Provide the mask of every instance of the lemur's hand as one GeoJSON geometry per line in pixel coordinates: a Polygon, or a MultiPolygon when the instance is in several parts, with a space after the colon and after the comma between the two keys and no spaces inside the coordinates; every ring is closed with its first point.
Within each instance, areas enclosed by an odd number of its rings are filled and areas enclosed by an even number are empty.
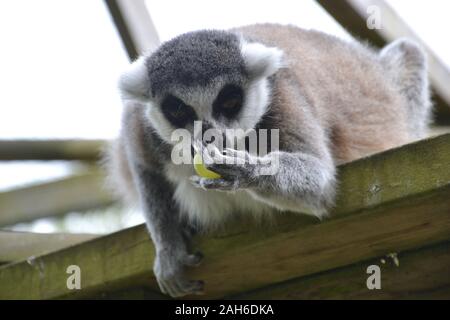
{"type": "Polygon", "coordinates": [[[183,248],[175,247],[158,250],[154,265],[154,273],[156,276],[159,287],[162,292],[171,296],[172,297],[179,297],[192,294],[202,294],[204,285],[203,281],[197,280],[189,280],[184,277],[184,268],[197,266],[200,264],[203,257],[201,253],[189,254],[183,248]]]}
{"type": "Polygon", "coordinates": [[[212,179],[196,176],[191,176],[191,182],[196,186],[205,189],[214,189],[224,191],[234,191],[240,189],[256,186],[261,175],[261,169],[267,167],[268,158],[254,156],[245,151],[236,150],[227,148],[222,152],[215,146],[211,144],[207,146],[203,146],[198,141],[195,146],[195,150],[202,152],[204,166],[209,170],[214,171],[222,177],[218,179],[212,179]]]}

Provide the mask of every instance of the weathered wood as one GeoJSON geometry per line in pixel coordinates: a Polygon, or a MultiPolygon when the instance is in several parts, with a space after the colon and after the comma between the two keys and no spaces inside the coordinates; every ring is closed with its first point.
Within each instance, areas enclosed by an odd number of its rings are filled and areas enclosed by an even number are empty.
{"type": "Polygon", "coordinates": [[[450,243],[446,242],[438,245],[405,252],[397,254],[398,260],[398,265],[389,257],[383,256],[356,264],[273,285],[253,291],[229,297],[233,299],[321,299],[450,299],[450,243]],[[367,268],[372,265],[380,266],[381,276],[381,290],[368,290],[366,282],[368,277],[367,268]]]}
{"type": "Polygon", "coordinates": [[[352,34],[358,38],[369,41],[373,46],[382,47],[387,43],[402,37],[407,37],[414,40],[419,43],[424,47],[428,56],[429,72],[430,79],[435,96],[434,100],[438,113],[438,120],[445,123],[450,122],[450,92],[449,88],[450,78],[450,71],[446,65],[416,34],[400,16],[395,12],[396,11],[383,0],[341,0],[337,1],[323,0],[316,0],[319,4],[333,16],[338,22],[352,34]],[[367,25],[367,20],[370,13],[366,10],[371,6],[375,6],[380,9],[381,17],[381,29],[369,29],[367,25]]]}
{"type": "Polygon", "coordinates": [[[116,291],[101,291],[97,293],[95,297],[90,297],[92,298],[102,300],[162,300],[167,299],[167,296],[161,293],[145,287],[138,286],[136,287],[123,289],[116,291]]]}
{"type": "Polygon", "coordinates": [[[101,151],[107,141],[99,140],[0,140],[0,161],[31,160],[72,160],[95,161],[100,160],[101,151]]]}
{"type": "Polygon", "coordinates": [[[101,292],[115,291],[126,286],[134,286],[140,283],[153,282],[152,278],[151,265],[153,250],[144,226],[138,226],[100,238],[95,239],[70,248],[25,261],[0,267],[0,299],[29,299],[68,298],[92,296],[100,296],[101,292]],[[81,269],[81,290],[70,291],[66,285],[67,275],[66,270],[69,265],[78,265],[81,269]]]}
{"type": "MultiPolygon", "coordinates": [[[[206,281],[206,294],[199,298],[216,298],[233,295],[277,283],[379,257],[391,252],[399,252],[447,241],[450,235],[450,135],[444,135],[353,162],[340,167],[339,174],[341,183],[338,204],[331,218],[321,223],[297,215],[281,214],[271,226],[256,226],[242,218],[231,231],[198,240],[198,245],[206,255],[203,265],[190,271],[189,276],[206,281]]],[[[97,296],[102,293],[133,287],[143,287],[158,291],[151,269],[154,251],[144,226],[138,226],[57,252],[38,257],[34,261],[17,263],[0,268],[0,298],[76,298],[97,296]],[[80,266],[82,273],[82,291],[71,291],[66,288],[66,267],[73,264],[80,266]]]]}
{"type": "Polygon", "coordinates": [[[430,127],[429,133],[429,137],[434,137],[450,133],[450,126],[442,126],[434,125],[430,127]]]}
{"type": "MultiPolygon", "coordinates": [[[[348,266],[322,272],[276,284],[252,291],[228,297],[224,299],[259,300],[307,300],[342,299],[349,300],[362,299],[366,300],[371,299],[450,299],[450,242],[440,244],[411,251],[396,253],[398,264],[388,255],[369,260],[348,266]],[[373,265],[380,266],[381,280],[381,290],[368,290],[367,285],[367,268],[373,265]]],[[[162,296],[147,288],[138,287],[114,292],[106,292],[99,295],[100,299],[162,299],[162,296]]]]}
{"type": "Polygon", "coordinates": [[[100,171],[93,171],[54,181],[13,190],[0,193],[0,226],[10,225],[35,219],[67,213],[73,211],[81,211],[106,206],[113,203],[112,195],[106,190],[104,183],[104,173],[100,171]]]}
{"type": "Polygon", "coordinates": [[[157,31],[150,16],[144,0],[136,0],[132,1],[122,0],[105,0],[105,3],[112,17],[124,45],[127,51],[129,58],[133,61],[139,57],[139,55],[152,51],[159,45],[160,41],[157,31]]]}
{"type": "Polygon", "coordinates": [[[437,190],[450,184],[450,133],[421,141],[402,147],[377,154],[367,158],[343,165],[338,169],[341,176],[339,186],[340,192],[338,196],[335,214],[342,215],[384,204],[388,202],[437,190]]]}
{"type": "Polygon", "coordinates": [[[98,237],[98,235],[88,234],[79,234],[59,233],[43,234],[39,233],[23,232],[0,231],[0,264],[2,263],[14,261],[25,260],[33,256],[37,256],[62,249],[98,237]]]}
{"type": "Polygon", "coordinates": [[[450,204],[446,201],[450,194],[450,187],[439,195],[433,195],[428,198],[409,199],[358,215],[353,215],[346,218],[331,220],[325,223],[296,229],[274,235],[247,234],[216,242],[203,244],[203,250],[208,259],[203,267],[192,271],[192,277],[204,279],[208,285],[207,296],[215,298],[252,289],[306,275],[354,263],[394,251],[399,252],[448,239],[450,232],[450,204]]]}

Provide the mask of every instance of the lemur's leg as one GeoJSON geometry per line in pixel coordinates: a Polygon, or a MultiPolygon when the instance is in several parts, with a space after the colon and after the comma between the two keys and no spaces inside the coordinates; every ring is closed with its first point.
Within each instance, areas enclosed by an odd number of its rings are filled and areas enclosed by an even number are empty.
{"type": "Polygon", "coordinates": [[[388,73],[403,96],[407,99],[408,109],[408,125],[411,135],[415,138],[423,138],[426,134],[431,112],[431,107],[428,84],[427,71],[427,60],[424,52],[415,42],[405,39],[400,39],[390,44],[380,51],[380,58],[388,73]]]}
{"type": "Polygon", "coordinates": [[[162,174],[162,168],[146,154],[148,146],[153,144],[153,151],[157,149],[151,135],[146,132],[141,123],[142,116],[139,115],[139,108],[134,110],[128,110],[129,114],[124,118],[127,124],[123,127],[127,129],[121,134],[126,143],[126,153],[130,169],[149,231],[155,247],[156,256],[153,269],[159,285],[162,292],[174,297],[178,297],[188,294],[200,294],[203,289],[203,281],[190,281],[184,277],[184,268],[191,266],[196,266],[201,262],[202,256],[198,253],[193,254],[189,253],[189,227],[180,217],[180,209],[173,199],[174,188],[162,174]]]}
{"type": "Polygon", "coordinates": [[[145,217],[147,226],[150,232],[155,247],[156,257],[154,264],[154,272],[162,292],[168,294],[173,297],[177,297],[189,294],[198,294],[202,292],[203,288],[203,281],[187,280],[183,275],[185,267],[196,266],[200,264],[202,257],[200,253],[189,254],[188,247],[190,242],[187,225],[186,227],[178,216],[179,209],[172,197],[173,192],[168,182],[158,173],[145,168],[136,167],[135,181],[138,187],[140,200],[145,217]]]}

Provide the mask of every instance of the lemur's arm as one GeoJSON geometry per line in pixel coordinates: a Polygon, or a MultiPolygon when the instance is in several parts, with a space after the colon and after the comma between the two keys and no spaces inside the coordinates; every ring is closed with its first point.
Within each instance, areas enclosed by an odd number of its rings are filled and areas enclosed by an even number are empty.
{"type": "Polygon", "coordinates": [[[247,189],[255,198],[281,210],[307,213],[312,214],[320,218],[327,213],[327,209],[333,204],[335,189],[335,166],[327,142],[326,132],[310,105],[302,96],[294,79],[286,77],[284,85],[291,88],[276,95],[274,102],[289,107],[277,113],[285,116],[278,121],[282,126],[280,130],[280,145],[281,151],[275,151],[261,157],[254,156],[244,151],[226,150],[225,155],[217,151],[213,152],[204,147],[205,167],[220,174],[223,179],[208,179],[195,176],[191,178],[194,185],[208,189],[218,189],[232,191],[238,189],[247,189]],[[267,176],[267,169],[272,164],[273,174],[267,176]],[[238,159],[237,162],[230,158],[238,159]]]}
{"type": "Polygon", "coordinates": [[[201,293],[203,289],[203,283],[199,281],[191,281],[184,278],[183,273],[185,267],[199,265],[202,257],[200,253],[189,254],[190,229],[180,218],[179,209],[173,199],[173,187],[161,173],[162,169],[160,163],[149,155],[147,150],[158,151],[158,147],[152,137],[151,131],[147,131],[142,121],[143,117],[139,113],[139,105],[133,108],[128,108],[125,116],[122,137],[125,141],[127,157],[134,182],[149,231],[155,247],[156,257],[154,264],[154,272],[162,292],[175,297],[191,294],[201,293]]]}
{"type": "Polygon", "coordinates": [[[335,170],[331,161],[303,152],[273,152],[264,157],[255,157],[244,151],[228,150],[224,156],[218,152],[211,156],[214,162],[210,164],[204,164],[208,169],[218,173],[223,177],[219,179],[210,179],[195,176],[191,178],[193,184],[206,189],[217,189],[227,191],[233,191],[239,189],[246,189],[258,199],[280,210],[307,213],[312,214],[320,218],[326,215],[328,208],[333,204],[335,188],[335,170]],[[278,162],[278,168],[273,175],[260,175],[261,171],[266,170],[271,162],[274,163],[278,162]],[[235,157],[242,160],[242,164],[227,164],[226,160],[230,157],[235,157]]]}

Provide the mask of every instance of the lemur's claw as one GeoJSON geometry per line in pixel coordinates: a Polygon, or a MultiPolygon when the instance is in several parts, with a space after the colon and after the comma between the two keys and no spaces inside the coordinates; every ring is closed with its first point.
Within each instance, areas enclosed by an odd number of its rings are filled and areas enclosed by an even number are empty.
{"type": "Polygon", "coordinates": [[[205,190],[213,189],[219,191],[234,191],[238,189],[239,187],[239,182],[237,179],[233,180],[217,179],[210,179],[197,176],[192,176],[190,179],[191,183],[196,187],[201,188],[205,190]]]}
{"type": "Polygon", "coordinates": [[[204,282],[200,280],[189,280],[185,278],[184,273],[185,267],[194,267],[199,265],[203,259],[203,255],[199,252],[193,254],[189,254],[180,249],[168,252],[162,252],[158,253],[155,261],[154,270],[160,290],[165,294],[169,295],[172,297],[181,297],[187,295],[193,295],[191,294],[199,295],[204,293],[204,282]]]}

